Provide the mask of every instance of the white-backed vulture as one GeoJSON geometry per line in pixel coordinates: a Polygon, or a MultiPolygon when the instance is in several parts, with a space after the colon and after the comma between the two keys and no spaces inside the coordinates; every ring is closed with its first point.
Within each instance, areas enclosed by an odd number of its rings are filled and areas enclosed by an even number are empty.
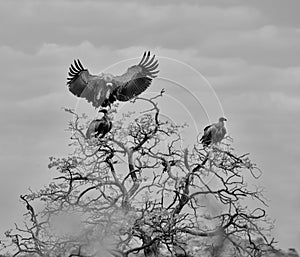
{"type": "Polygon", "coordinates": [[[207,126],[204,129],[204,133],[200,140],[204,147],[210,146],[209,145],[221,142],[224,137],[226,133],[226,129],[224,125],[224,121],[227,121],[227,119],[223,117],[221,117],[218,122],[207,126]]]}
{"type": "Polygon", "coordinates": [[[96,108],[110,106],[115,101],[127,101],[139,95],[143,92],[150,86],[152,79],[156,77],[159,70],[157,70],[158,65],[158,60],[155,60],[155,54],[151,57],[149,51],[144,53],[143,57],[139,63],[128,68],[124,74],[117,76],[110,74],[101,73],[100,75],[91,75],[88,70],[84,68],[79,59],[74,60],[74,66],[72,63],[69,69],[69,75],[67,84],[70,92],[78,97],[84,98],[96,108]]]}
{"type": "Polygon", "coordinates": [[[86,133],[86,138],[89,139],[94,138],[92,137],[98,138],[102,138],[110,131],[112,127],[112,123],[107,114],[107,110],[105,109],[103,109],[98,112],[103,112],[104,116],[100,119],[96,119],[94,120],[90,123],[86,133]]]}

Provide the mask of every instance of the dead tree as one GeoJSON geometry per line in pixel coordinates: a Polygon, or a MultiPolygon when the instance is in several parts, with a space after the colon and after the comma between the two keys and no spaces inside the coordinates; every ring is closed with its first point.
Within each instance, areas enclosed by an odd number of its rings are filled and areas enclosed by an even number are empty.
{"type": "Polygon", "coordinates": [[[227,251],[244,256],[258,256],[274,242],[268,238],[268,231],[272,225],[266,216],[266,204],[261,190],[257,187],[252,188],[247,184],[248,180],[259,178],[261,171],[249,160],[249,154],[238,155],[231,147],[229,139],[220,144],[204,149],[198,141],[191,149],[182,149],[180,131],[184,128],[160,119],[160,111],[157,101],[162,94],[150,99],[138,98],[134,101],[144,101],[149,107],[137,118],[130,121],[131,113],[124,114],[120,120],[114,120],[112,129],[104,138],[87,140],[84,133],[87,127],[86,115],[80,116],[72,110],[66,109],[73,117],[68,126],[71,134],[70,155],[63,158],[50,158],[49,168],[55,169],[58,174],[49,185],[37,192],[31,192],[20,197],[27,208],[27,220],[22,227],[18,225],[6,233],[15,251],[15,255],[60,256],[161,256],[163,251],[168,256],[192,256],[194,250],[190,242],[196,242],[203,251],[210,249],[212,256],[220,256],[221,251],[227,251]],[[252,208],[247,207],[250,200],[252,208]]]}

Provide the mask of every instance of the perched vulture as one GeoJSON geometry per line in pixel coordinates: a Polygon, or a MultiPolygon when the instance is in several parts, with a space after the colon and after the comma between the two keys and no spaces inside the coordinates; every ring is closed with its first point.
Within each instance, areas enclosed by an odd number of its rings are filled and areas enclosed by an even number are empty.
{"type": "Polygon", "coordinates": [[[112,123],[107,114],[107,110],[103,109],[98,112],[103,112],[104,116],[100,119],[93,120],[90,124],[88,128],[86,133],[86,137],[87,139],[91,139],[93,137],[99,138],[103,138],[111,129],[112,127],[112,123]]]}
{"type": "Polygon", "coordinates": [[[226,129],[223,122],[228,120],[222,116],[220,119],[219,117],[219,122],[214,124],[209,125],[204,128],[204,135],[201,137],[200,142],[204,145],[202,146],[206,147],[213,143],[217,143],[221,142],[224,137],[226,133],[226,129]]]}
{"type": "Polygon", "coordinates": [[[132,99],[146,90],[150,86],[152,79],[156,77],[159,70],[157,70],[158,65],[158,60],[155,60],[155,54],[151,57],[149,51],[145,52],[140,62],[136,65],[129,67],[123,75],[117,76],[110,74],[101,73],[100,75],[91,75],[88,70],[84,68],[79,59],[74,60],[74,66],[72,63],[69,69],[69,75],[67,84],[71,93],[78,97],[84,98],[96,108],[110,106],[115,101],[127,101],[132,99]]]}

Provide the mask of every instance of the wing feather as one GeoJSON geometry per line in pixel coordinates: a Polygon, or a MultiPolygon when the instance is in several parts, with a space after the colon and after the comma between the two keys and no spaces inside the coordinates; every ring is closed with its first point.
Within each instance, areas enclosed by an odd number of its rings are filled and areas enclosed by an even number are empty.
{"type": "Polygon", "coordinates": [[[150,56],[150,51],[146,52],[145,51],[142,59],[138,65],[142,65],[141,66],[145,64],[148,60],[150,56]]]}
{"type": "Polygon", "coordinates": [[[151,56],[150,51],[146,52],[145,51],[141,60],[138,65],[131,66],[122,76],[114,76],[113,81],[115,85],[115,95],[117,100],[122,101],[127,101],[135,97],[145,91],[151,84],[153,78],[157,77],[158,69],[157,71],[158,64],[159,66],[158,60],[155,60],[155,55],[151,56]]]}
{"type": "Polygon", "coordinates": [[[204,134],[209,128],[213,125],[209,125],[204,128],[204,134]]]}
{"type": "Polygon", "coordinates": [[[81,97],[82,94],[85,89],[86,89],[88,82],[89,73],[87,69],[83,69],[85,68],[79,66],[80,61],[78,60],[74,60],[74,66],[72,63],[70,66],[68,74],[69,76],[67,79],[67,84],[69,88],[70,91],[75,95],[79,97],[81,97]]]}
{"type": "Polygon", "coordinates": [[[204,133],[200,140],[204,146],[208,146],[215,141],[215,136],[217,129],[215,125],[216,124],[212,124],[207,126],[204,128],[204,133]]]}
{"type": "Polygon", "coordinates": [[[67,84],[71,93],[78,97],[85,98],[89,103],[90,101],[95,108],[99,107],[105,100],[105,96],[108,89],[106,86],[106,82],[101,77],[90,74],[88,70],[84,68],[79,59],[74,60],[74,64],[71,64],[68,73],[69,77],[67,79],[67,84]]]}
{"type": "Polygon", "coordinates": [[[132,80],[128,86],[127,85],[123,85],[125,86],[119,88],[116,94],[117,100],[122,101],[127,101],[135,97],[145,91],[145,89],[149,87],[151,83],[152,79],[146,77],[144,78],[139,78],[132,80]],[[141,88],[141,83],[144,86],[142,87],[141,88]]]}
{"type": "Polygon", "coordinates": [[[86,132],[86,138],[91,139],[92,136],[96,134],[97,127],[98,123],[98,120],[93,120],[89,125],[89,126],[86,132]]]}
{"type": "Polygon", "coordinates": [[[97,119],[92,121],[89,126],[86,132],[86,137],[87,139],[91,139],[93,137],[98,137],[102,138],[110,131],[112,127],[112,123],[104,118],[100,119],[97,119]]]}
{"type": "Polygon", "coordinates": [[[83,70],[82,66],[79,66],[80,61],[78,59],[76,63],[76,61],[74,62],[77,69],[79,70],[83,70]]]}
{"type": "Polygon", "coordinates": [[[123,75],[115,76],[109,75],[110,79],[104,76],[99,76],[91,75],[87,69],[86,70],[78,58],[71,64],[68,72],[67,85],[71,93],[78,97],[85,98],[88,102],[92,102],[92,106],[98,107],[100,106],[105,107],[117,100],[122,101],[127,101],[135,97],[145,91],[151,84],[153,78],[157,77],[159,70],[157,70],[159,65],[158,60],[155,60],[155,55],[151,56],[150,51],[145,51],[142,58],[138,64],[130,67],[127,70],[123,75]]]}

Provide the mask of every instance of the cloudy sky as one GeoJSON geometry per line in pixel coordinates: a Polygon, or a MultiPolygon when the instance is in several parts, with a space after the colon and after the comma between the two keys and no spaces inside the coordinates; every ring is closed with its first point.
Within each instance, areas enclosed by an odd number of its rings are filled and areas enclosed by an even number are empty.
{"type": "MultiPolygon", "coordinates": [[[[150,50],[157,55],[161,63],[161,79],[156,81],[153,90],[163,87],[170,88],[167,94],[187,112],[196,125],[202,128],[208,122],[207,117],[213,121],[224,113],[228,119],[228,132],[233,137],[236,150],[241,153],[250,152],[252,160],[264,171],[260,184],[264,186],[266,195],[269,200],[269,215],[276,220],[276,227],[273,233],[282,248],[295,247],[300,251],[300,193],[299,152],[300,100],[300,18],[299,14],[300,4],[299,0],[260,0],[244,1],[240,0],[138,1],[105,0],[101,1],[62,1],[4,1],[0,1],[0,81],[1,85],[0,104],[1,125],[0,130],[0,157],[1,165],[0,198],[1,209],[0,232],[13,226],[13,221],[20,220],[23,210],[17,196],[26,192],[28,188],[37,189],[48,183],[53,174],[47,170],[48,156],[67,154],[68,135],[65,131],[67,121],[70,117],[60,109],[65,106],[73,108],[78,105],[77,99],[70,94],[65,86],[67,69],[74,58],[80,58],[90,71],[97,74],[112,65],[123,72],[125,67],[136,62],[128,59],[140,57],[144,50],[150,50]],[[192,98],[198,101],[192,105],[192,98]]],[[[80,106],[90,107],[83,101],[80,106]]]]}

